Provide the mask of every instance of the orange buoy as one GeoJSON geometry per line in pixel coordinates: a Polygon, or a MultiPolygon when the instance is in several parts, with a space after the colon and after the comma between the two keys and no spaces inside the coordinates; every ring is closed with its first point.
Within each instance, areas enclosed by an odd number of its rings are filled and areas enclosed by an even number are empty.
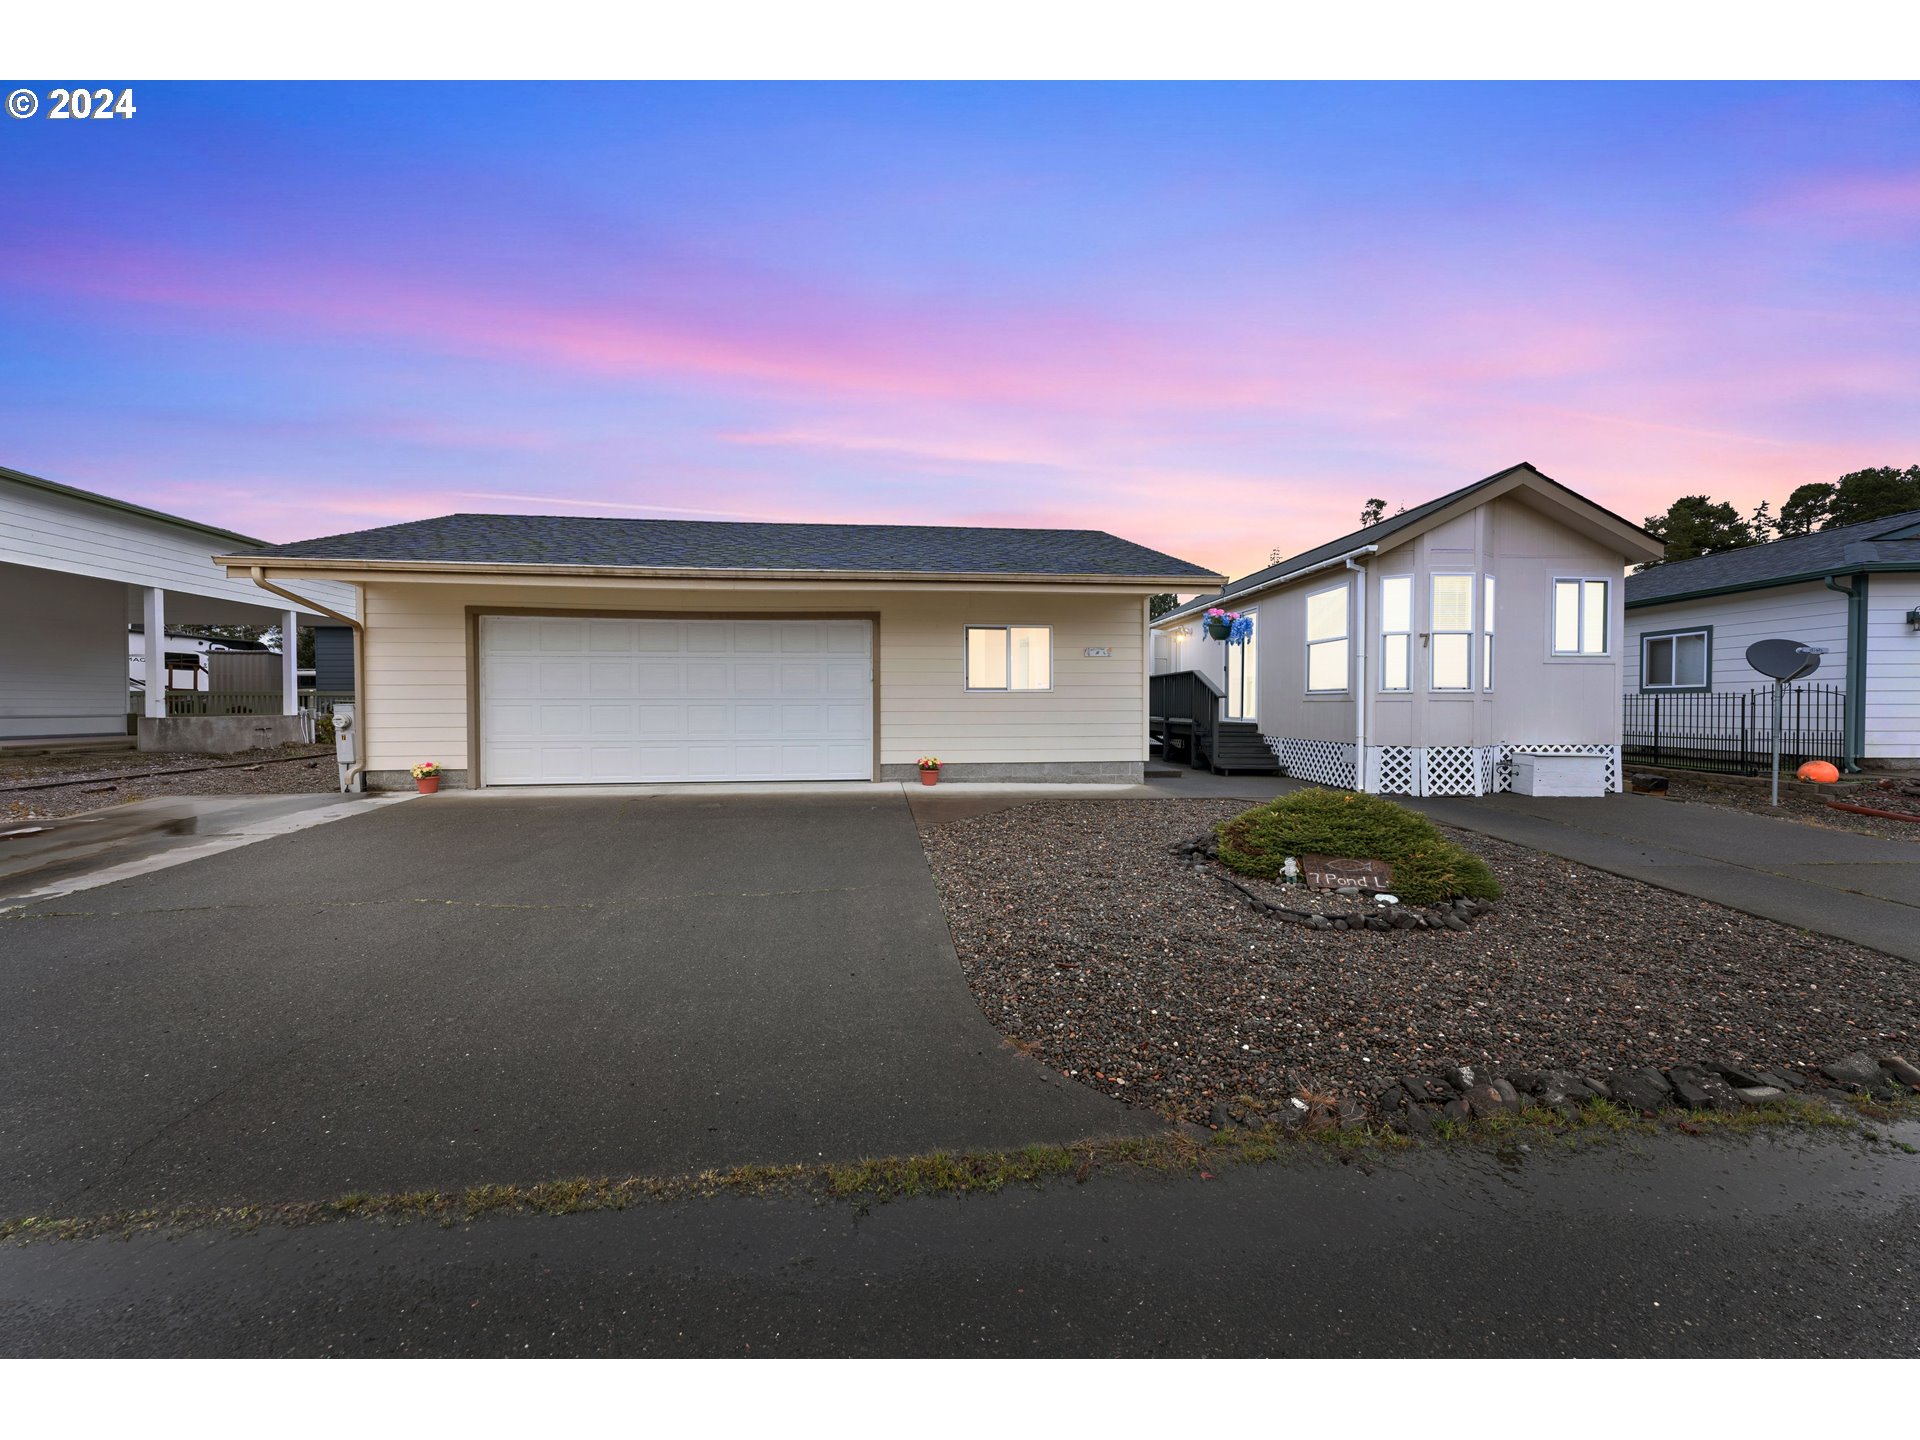
{"type": "Polygon", "coordinates": [[[1826,760],[1807,761],[1798,768],[1797,775],[1800,780],[1818,783],[1833,783],[1839,780],[1839,772],[1836,766],[1826,760]]]}

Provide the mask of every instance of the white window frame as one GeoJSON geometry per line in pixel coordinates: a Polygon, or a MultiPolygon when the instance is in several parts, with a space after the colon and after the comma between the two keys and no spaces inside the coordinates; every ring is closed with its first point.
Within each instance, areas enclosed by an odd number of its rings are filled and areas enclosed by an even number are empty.
{"type": "Polygon", "coordinates": [[[1493,692],[1495,683],[1495,641],[1496,575],[1486,574],[1481,577],[1481,631],[1482,642],[1481,673],[1481,687],[1484,692],[1493,692]]]}
{"type": "Polygon", "coordinates": [[[1471,571],[1436,571],[1429,574],[1428,688],[1431,693],[1444,694],[1470,693],[1474,688],[1475,667],[1473,638],[1475,633],[1474,621],[1477,603],[1478,575],[1471,571]],[[1436,593],[1438,582],[1448,579],[1463,579],[1467,581],[1467,615],[1464,629],[1441,630],[1436,627],[1439,609],[1436,593]],[[1463,684],[1442,686],[1438,682],[1436,671],[1439,655],[1437,642],[1442,635],[1465,637],[1466,674],[1463,684]]]}
{"type": "Polygon", "coordinates": [[[1575,575],[1556,575],[1551,583],[1549,601],[1548,645],[1553,659],[1596,660],[1612,658],[1612,582],[1610,578],[1575,575]],[[1559,649],[1558,603],[1559,588],[1563,583],[1580,586],[1576,611],[1576,650],[1559,649]],[[1601,585],[1603,595],[1601,648],[1593,650],[1586,649],[1587,635],[1586,631],[1587,593],[1584,586],[1601,585]]]}
{"type": "Polygon", "coordinates": [[[1303,630],[1305,641],[1303,684],[1307,695],[1330,695],[1345,694],[1350,691],[1352,666],[1351,649],[1352,606],[1350,584],[1344,581],[1307,593],[1303,607],[1303,630]],[[1312,686],[1313,656],[1316,647],[1339,643],[1343,652],[1342,679],[1340,686],[1316,689],[1312,686]],[[1317,638],[1312,637],[1312,602],[1316,597],[1337,592],[1342,598],[1340,635],[1317,638]]]}
{"type": "Polygon", "coordinates": [[[1048,693],[1054,689],[1054,646],[1053,627],[1049,624],[968,624],[963,627],[962,644],[962,670],[963,688],[966,693],[995,695],[1048,693]],[[1007,684],[999,686],[979,686],[971,683],[970,666],[970,636],[973,631],[997,630],[1007,634],[1007,684]],[[1041,630],[1047,632],[1047,683],[1043,686],[1013,686],[1012,632],[1016,630],[1041,630]]]}
{"type": "Polygon", "coordinates": [[[1379,682],[1381,692],[1392,694],[1409,693],[1412,688],[1412,658],[1411,639],[1414,632],[1415,600],[1414,589],[1415,575],[1409,574],[1381,575],[1380,614],[1382,618],[1380,671],[1379,682]],[[1386,600],[1386,586],[1394,583],[1405,584],[1407,593],[1405,630],[1384,628],[1388,611],[1386,600]],[[1391,647],[1389,642],[1397,638],[1404,642],[1405,683],[1399,685],[1389,684],[1387,664],[1391,647]]]}
{"type": "Polygon", "coordinates": [[[1256,609],[1241,612],[1252,626],[1246,645],[1226,644],[1223,663],[1224,709],[1225,718],[1235,721],[1257,721],[1258,657],[1256,648],[1254,661],[1253,694],[1248,695],[1245,671],[1245,652],[1249,645],[1257,647],[1259,631],[1256,609]],[[1239,699],[1246,703],[1242,713],[1235,713],[1235,698],[1233,681],[1234,659],[1236,652],[1240,653],[1242,674],[1239,699]]]}
{"type": "Polygon", "coordinates": [[[1640,638],[1640,668],[1639,687],[1641,691],[1653,693],[1702,693],[1711,689],[1712,673],[1712,626],[1704,626],[1642,634],[1640,638]],[[1677,641],[1698,637],[1702,644],[1703,678],[1699,684],[1684,684],[1679,681],[1677,641]],[[1665,684],[1655,684],[1648,679],[1647,653],[1649,646],[1664,641],[1673,646],[1670,670],[1671,680],[1665,684]]]}

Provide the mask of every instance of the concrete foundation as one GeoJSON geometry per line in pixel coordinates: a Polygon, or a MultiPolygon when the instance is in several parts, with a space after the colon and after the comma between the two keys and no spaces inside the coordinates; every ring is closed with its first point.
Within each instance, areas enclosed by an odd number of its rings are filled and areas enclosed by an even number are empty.
{"type": "Polygon", "coordinates": [[[169,751],[221,755],[306,742],[304,719],[298,715],[224,715],[218,716],[140,717],[137,727],[137,748],[142,751],[169,751]]]}
{"type": "MultiPolygon", "coordinates": [[[[1033,783],[1086,783],[1141,784],[1144,779],[1144,761],[1117,762],[953,763],[942,765],[941,780],[954,782],[1033,783]]],[[[916,766],[909,764],[881,765],[879,775],[880,780],[918,783],[919,773],[916,766]]]]}
{"type": "MultiPolygon", "coordinates": [[[[366,791],[408,791],[416,789],[416,783],[408,769],[375,770],[363,771],[362,784],[366,791]]],[[[465,769],[448,768],[442,771],[440,788],[444,790],[469,789],[468,775],[465,769]]]]}

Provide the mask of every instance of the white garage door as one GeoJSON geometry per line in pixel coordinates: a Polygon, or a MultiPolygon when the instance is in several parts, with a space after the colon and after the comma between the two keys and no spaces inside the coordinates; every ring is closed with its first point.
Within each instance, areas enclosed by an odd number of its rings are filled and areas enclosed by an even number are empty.
{"type": "Polygon", "coordinates": [[[484,616],[480,621],[480,782],[487,785],[871,778],[872,770],[872,623],[864,620],[658,620],[484,616]]]}

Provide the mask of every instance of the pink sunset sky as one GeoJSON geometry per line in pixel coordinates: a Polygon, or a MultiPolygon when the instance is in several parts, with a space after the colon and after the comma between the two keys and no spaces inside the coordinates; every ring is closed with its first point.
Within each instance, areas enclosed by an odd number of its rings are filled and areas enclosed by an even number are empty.
{"type": "Polygon", "coordinates": [[[0,177],[16,211],[0,235],[0,463],[278,541],[457,511],[1061,526],[1105,529],[1236,575],[1350,529],[1369,495],[1407,506],[1523,459],[1633,519],[1699,490],[1747,507],[1863,466],[1920,462],[1920,86],[1898,85],[1326,85],[1098,86],[143,86],[139,116],[121,124],[0,128],[0,177]]]}

